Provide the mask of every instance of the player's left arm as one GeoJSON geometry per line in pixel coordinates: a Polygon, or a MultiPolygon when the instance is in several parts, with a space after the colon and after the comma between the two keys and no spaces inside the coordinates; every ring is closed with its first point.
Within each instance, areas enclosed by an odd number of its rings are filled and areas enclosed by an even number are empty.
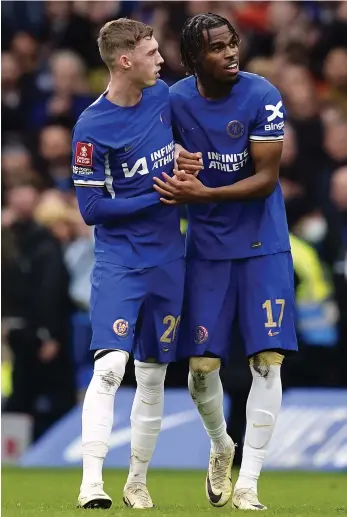
{"type": "Polygon", "coordinates": [[[275,189],[278,181],[280,161],[282,152],[282,141],[278,142],[269,142],[265,143],[255,142],[251,142],[250,147],[250,152],[254,166],[254,175],[244,179],[230,186],[216,188],[213,195],[214,201],[233,200],[240,200],[258,198],[263,198],[269,196],[275,189]]]}
{"type": "Polygon", "coordinates": [[[210,200],[215,202],[222,201],[235,201],[266,197],[272,194],[278,183],[280,163],[283,144],[285,114],[281,97],[277,89],[270,84],[268,90],[259,103],[259,107],[253,124],[250,129],[250,153],[254,167],[254,174],[229,186],[216,188],[209,194],[210,200]]]}
{"type": "MultiPolygon", "coordinates": [[[[270,84],[269,89],[260,101],[260,106],[251,129],[249,138],[250,142],[250,152],[254,166],[254,175],[227,186],[212,188],[205,187],[199,180],[183,171],[174,171],[180,182],[175,181],[163,173],[163,179],[154,178],[155,183],[154,188],[162,196],[161,201],[166,204],[238,201],[268,197],[275,189],[278,181],[283,142],[284,114],[282,101],[278,90],[270,84]]],[[[182,166],[182,162],[177,164],[182,166]]]]}

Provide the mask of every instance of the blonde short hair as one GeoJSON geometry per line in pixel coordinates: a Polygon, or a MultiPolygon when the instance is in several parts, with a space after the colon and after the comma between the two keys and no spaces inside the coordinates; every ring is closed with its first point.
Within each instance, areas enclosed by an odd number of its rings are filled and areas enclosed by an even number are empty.
{"type": "Polygon", "coordinates": [[[151,38],[153,34],[153,28],[141,22],[125,18],[121,18],[106,23],[100,30],[98,39],[97,41],[101,57],[110,70],[113,68],[115,55],[118,51],[125,51],[134,50],[138,43],[145,38],[151,38]]]}

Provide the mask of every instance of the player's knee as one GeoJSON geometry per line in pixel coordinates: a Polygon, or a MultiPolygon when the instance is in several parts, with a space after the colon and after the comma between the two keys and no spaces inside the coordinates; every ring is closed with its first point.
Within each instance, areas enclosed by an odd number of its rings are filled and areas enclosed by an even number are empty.
{"type": "Polygon", "coordinates": [[[135,360],[135,375],[138,388],[141,392],[141,398],[148,403],[155,403],[153,397],[158,401],[164,390],[164,385],[166,374],[167,364],[150,363],[146,363],[135,360]]]}
{"type": "Polygon", "coordinates": [[[267,378],[271,370],[271,366],[281,366],[285,355],[279,353],[275,351],[263,351],[251,357],[249,361],[251,367],[258,375],[262,377],[267,378]]]}
{"type": "Polygon", "coordinates": [[[201,375],[205,375],[215,370],[220,368],[221,362],[219,358],[201,357],[191,357],[189,364],[190,371],[192,375],[198,374],[201,375]]]}
{"type": "Polygon", "coordinates": [[[200,357],[192,357],[190,360],[190,365],[188,380],[188,388],[193,400],[197,401],[198,399],[201,400],[201,397],[205,398],[207,389],[208,382],[207,378],[210,373],[220,369],[220,358],[200,357]]]}
{"type": "Polygon", "coordinates": [[[137,382],[146,384],[148,386],[156,386],[164,384],[166,374],[167,364],[151,363],[143,362],[135,360],[134,362],[135,366],[135,374],[137,382]]]}
{"type": "Polygon", "coordinates": [[[94,376],[100,384],[100,389],[110,394],[114,394],[120,385],[123,379],[127,362],[129,357],[129,353],[119,350],[98,350],[94,357],[95,361],[94,366],[94,376]]]}

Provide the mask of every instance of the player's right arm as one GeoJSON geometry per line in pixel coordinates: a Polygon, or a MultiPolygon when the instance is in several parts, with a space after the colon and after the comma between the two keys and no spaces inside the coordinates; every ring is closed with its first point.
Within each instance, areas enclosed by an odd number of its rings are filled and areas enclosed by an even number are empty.
{"type": "Polygon", "coordinates": [[[80,211],[85,223],[90,226],[98,224],[105,224],[114,222],[118,218],[135,214],[151,206],[160,202],[158,194],[155,192],[136,197],[126,199],[122,198],[117,199],[112,188],[112,178],[109,173],[108,150],[95,140],[86,135],[76,124],[74,131],[72,150],[72,162],[73,178],[80,211]]]}

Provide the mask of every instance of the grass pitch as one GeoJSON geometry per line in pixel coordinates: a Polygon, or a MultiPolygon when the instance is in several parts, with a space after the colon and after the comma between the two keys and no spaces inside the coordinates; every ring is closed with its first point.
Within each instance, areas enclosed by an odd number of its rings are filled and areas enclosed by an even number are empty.
{"type": "MultiPolygon", "coordinates": [[[[233,510],[230,503],[222,508],[212,508],[205,498],[204,485],[205,472],[199,471],[150,471],[148,478],[148,486],[156,507],[152,510],[132,510],[124,507],[122,503],[122,489],[128,473],[118,470],[106,470],[104,475],[105,489],[113,499],[113,506],[105,512],[105,517],[133,515],[140,516],[150,513],[155,517],[182,517],[254,515],[254,511],[248,512],[233,510]]],[[[299,517],[316,516],[323,517],[335,517],[347,515],[347,473],[271,473],[265,472],[262,476],[259,489],[261,502],[270,508],[263,516],[299,517]]],[[[86,510],[76,509],[76,503],[81,477],[80,470],[47,469],[23,470],[5,468],[2,472],[2,516],[7,517],[35,517],[45,515],[52,517],[72,517],[85,515],[86,510]]],[[[100,515],[106,510],[87,510],[87,514],[100,515]]]]}

